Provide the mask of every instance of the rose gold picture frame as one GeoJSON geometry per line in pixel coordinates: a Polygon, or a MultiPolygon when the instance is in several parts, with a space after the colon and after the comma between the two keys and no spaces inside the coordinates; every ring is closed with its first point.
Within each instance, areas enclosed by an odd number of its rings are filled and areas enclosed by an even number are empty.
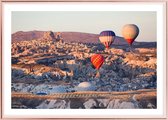
{"type": "MultiPolygon", "coordinates": [[[[101,120],[108,119],[120,119],[118,120],[130,119],[134,120],[141,119],[150,119],[159,120],[168,119],[168,102],[167,104],[168,98],[168,85],[167,78],[168,80],[167,71],[167,66],[168,68],[167,59],[168,53],[167,49],[168,45],[167,39],[168,41],[168,17],[167,19],[168,13],[168,1],[166,0],[148,0],[144,1],[138,0],[118,0],[120,1],[114,0],[90,0],[92,1],[84,0],[1,0],[0,3],[0,9],[1,17],[0,22],[1,20],[0,28],[1,26],[0,33],[1,38],[0,43],[0,78],[1,82],[0,97],[0,104],[1,108],[0,109],[1,115],[1,119],[6,120],[10,119],[12,120],[16,120],[21,119],[19,120],[26,119],[24,120],[35,119],[54,119],[52,118],[59,119],[103,119],[101,120]],[[52,2],[56,3],[58,2],[69,3],[67,2],[74,3],[72,2],[82,3],[87,2],[85,3],[94,2],[92,3],[97,2],[101,3],[105,2],[116,3],[138,3],[153,4],[153,3],[162,5],[163,13],[164,17],[163,18],[163,34],[162,34],[164,46],[165,46],[163,49],[164,53],[163,54],[163,59],[162,61],[164,65],[163,72],[163,84],[164,82],[163,91],[163,114],[164,115],[155,117],[147,115],[142,117],[142,116],[128,116],[116,117],[118,116],[110,117],[102,116],[101,118],[96,116],[88,117],[85,116],[85,117],[79,115],[73,116],[67,116],[51,117],[49,116],[44,118],[39,115],[33,117],[21,115],[22,116],[8,116],[4,115],[4,105],[6,101],[5,102],[4,95],[4,89],[7,89],[3,87],[4,83],[4,80],[6,80],[4,74],[4,67],[5,69],[4,62],[4,17],[5,16],[4,9],[4,5],[5,3],[9,4],[18,3],[25,3],[23,4],[30,3],[50,3],[48,2],[52,2]]],[[[8,89],[11,90],[11,88],[8,89]]]]}

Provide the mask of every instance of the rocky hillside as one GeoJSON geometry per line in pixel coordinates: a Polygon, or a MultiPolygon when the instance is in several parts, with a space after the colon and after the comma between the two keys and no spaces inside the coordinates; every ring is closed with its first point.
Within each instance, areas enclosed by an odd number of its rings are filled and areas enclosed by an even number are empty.
{"type": "MultiPolygon", "coordinates": [[[[88,43],[86,42],[97,43],[98,41],[98,35],[94,34],[85,33],[75,32],[61,32],[61,35],[64,40],[64,41],[69,42],[79,42],[88,43]]],[[[29,40],[38,39],[42,38],[47,35],[50,31],[49,30],[47,34],[47,31],[29,31],[27,32],[19,31],[17,32],[12,34],[12,42],[16,42],[25,40],[29,40]]],[[[52,32],[55,36],[56,38],[56,32],[52,32]]]]}
{"type": "MultiPolygon", "coordinates": [[[[84,33],[53,33],[51,30],[40,34],[36,31],[39,36],[34,34],[29,33],[27,36],[34,36],[25,40],[20,31],[20,35],[23,40],[16,41],[11,44],[11,52],[12,56],[11,60],[12,64],[12,80],[11,87],[12,93],[24,93],[23,96],[26,94],[32,94],[28,97],[25,97],[12,95],[12,108],[36,108],[40,109],[47,108],[75,108],[77,105],[77,108],[146,108],[157,108],[156,99],[156,92],[147,94],[142,91],[143,96],[135,98],[131,94],[131,98],[123,101],[118,95],[115,99],[108,98],[102,99],[101,95],[96,98],[94,93],[96,92],[100,93],[105,92],[109,93],[114,92],[119,92],[117,93],[132,91],[138,91],[144,89],[157,91],[157,72],[156,70],[157,66],[156,47],[152,43],[148,43],[135,42],[134,46],[138,47],[132,50],[127,46],[125,41],[121,38],[117,37],[115,41],[116,46],[112,45],[112,47],[108,49],[104,49],[104,46],[100,44],[85,44],[87,40],[96,39],[96,35],[84,33]],[[101,67],[98,72],[93,66],[90,60],[91,56],[96,53],[101,54],[105,59],[101,67]],[[84,91],[89,95],[89,91],[93,92],[94,98],[90,97],[86,98],[78,99],[73,99],[72,96],[77,93],[84,91]],[[53,96],[53,94],[57,94],[61,95],[68,94],[72,94],[64,99],[60,98],[52,100],[50,99],[41,100],[41,96],[47,97],[48,96],[53,96]],[[85,43],[77,42],[74,40],[85,40],[85,43]],[[147,48],[140,48],[145,46],[147,48]],[[70,42],[67,40],[73,40],[70,42]]],[[[127,99],[130,95],[126,94],[127,99]]]]}
{"type": "Polygon", "coordinates": [[[29,40],[38,39],[42,37],[43,37],[44,32],[42,31],[31,31],[27,32],[19,31],[17,32],[12,34],[12,42],[17,42],[25,40],[29,40]]]}
{"type": "Polygon", "coordinates": [[[52,41],[40,41],[34,40],[28,42],[24,41],[17,43],[12,43],[12,80],[15,84],[19,82],[33,84],[32,81],[39,83],[47,81],[56,82],[62,81],[62,83],[69,83],[72,88],[80,83],[85,81],[92,82],[97,86],[97,91],[121,91],[134,90],[148,88],[156,88],[156,69],[157,65],[156,52],[156,48],[149,49],[145,48],[141,48],[135,49],[135,53],[128,52],[121,49],[111,48],[107,51],[102,51],[96,50],[97,46],[93,45],[93,46],[83,44],[73,43],[64,43],[66,42],[61,43],[57,42],[53,43],[52,41]],[[105,58],[104,64],[102,66],[99,71],[101,75],[101,79],[96,79],[96,70],[92,67],[92,63],[90,61],[90,57],[96,53],[102,54],[105,58]]]}
{"type": "MultiPolygon", "coordinates": [[[[61,36],[65,42],[70,42],[87,43],[96,43],[94,44],[100,43],[99,40],[99,35],[97,34],[84,33],[78,32],[61,32],[61,36]]],[[[45,31],[30,31],[26,32],[20,31],[19,32],[13,33],[12,36],[12,42],[16,42],[26,40],[40,39],[45,37],[46,35],[46,38],[50,38],[51,37],[47,35],[49,34],[53,34],[52,37],[56,36],[57,32],[45,31]]],[[[136,47],[142,47],[147,48],[156,47],[156,42],[136,42],[135,40],[134,45],[136,47]]],[[[127,45],[127,43],[122,37],[116,36],[115,41],[114,40],[113,45],[127,45]]],[[[50,40],[52,40],[51,38],[50,40]]]]}

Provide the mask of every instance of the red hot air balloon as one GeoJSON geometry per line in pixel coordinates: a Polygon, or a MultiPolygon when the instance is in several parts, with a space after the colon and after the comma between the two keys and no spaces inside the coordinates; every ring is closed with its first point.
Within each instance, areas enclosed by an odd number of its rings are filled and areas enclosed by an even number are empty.
{"type": "Polygon", "coordinates": [[[134,24],[128,24],[124,26],[122,30],[122,34],[124,38],[128,43],[129,45],[133,45],[132,44],[138,35],[139,33],[139,28],[134,24]]]}
{"type": "Polygon", "coordinates": [[[102,65],[104,61],[104,57],[102,55],[98,54],[95,54],[91,56],[91,61],[94,67],[98,70],[99,70],[99,69],[102,65]]]}
{"type": "Polygon", "coordinates": [[[112,31],[102,31],[99,36],[99,39],[102,44],[105,44],[103,45],[107,48],[111,47],[110,46],[113,42],[115,38],[115,33],[112,31]]]}

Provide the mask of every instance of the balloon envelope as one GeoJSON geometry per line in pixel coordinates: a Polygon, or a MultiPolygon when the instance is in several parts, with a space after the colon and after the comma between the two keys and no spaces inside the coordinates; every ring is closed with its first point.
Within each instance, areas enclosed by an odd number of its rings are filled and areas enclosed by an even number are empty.
{"type": "Polygon", "coordinates": [[[132,45],[132,44],[138,35],[139,33],[139,28],[134,24],[128,24],[124,26],[122,30],[122,34],[124,38],[128,43],[128,44],[132,45]]]}
{"type": "Polygon", "coordinates": [[[113,42],[115,38],[115,33],[112,31],[102,31],[99,36],[99,39],[102,44],[105,44],[103,45],[107,48],[111,47],[110,46],[113,42]]]}
{"type": "Polygon", "coordinates": [[[101,55],[99,54],[95,54],[91,56],[91,61],[94,67],[98,70],[102,65],[104,61],[104,57],[101,55]]]}
{"type": "Polygon", "coordinates": [[[96,87],[92,84],[89,82],[82,82],[76,87],[77,91],[95,91],[96,89],[96,87]]]}

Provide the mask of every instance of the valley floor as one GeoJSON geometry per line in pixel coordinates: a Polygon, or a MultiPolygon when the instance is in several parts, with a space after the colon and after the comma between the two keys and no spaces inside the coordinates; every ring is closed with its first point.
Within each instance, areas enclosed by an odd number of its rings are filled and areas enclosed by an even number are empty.
{"type": "Polygon", "coordinates": [[[79,43],[54,42],[50,41],[41,41],[33,40],[31,41],[24,41],[12,43],[12,87],[12,108],[32,108],[36,109],[55,108],[87,108],[109,108],[113,109],[122,108],[157,108],[156,101],[157,76],[156,69],[157,65],[156,61],[156,48],[136,48],[131,51],[129,49],[113,48],[113,47],[107,50],[101,50],[98,46],[94,45],[90,45],[79,43]],[[105,61],[102,66],[99,70],[99,75],[92,65],[90,61],[90,57],[96,53],[102,54],[105,58],[105,61]],[[121,99],[120,95],[116,98],[112,95],[113,97],[106,96],[102,99],[101,95],[107,95],[102,92],[112,93],[117,92],[117,94],[121,94],[122,92],[126,92],[123,97],[126,95],[128,99],[121,99]],[[53,94],[67,94],[69,97],[62,98],[48,99],[47,97],[53,97],[53,94]],[[84,90],[86,95],[90,95],[90,91],[93,91],[92,95],[87,97],[84,95],[72,98],[79,92],[83,92],[84,90]],[[78,85],[84,82],[89,82],[91,85],[86,88],[82,88],[78,85]],[[129,91],[133,92],[137,92],[139,90],[151,90],[151,92],[145,92],[145,91],[140,94],[135,93],[130,95],[129,91]],[[96,92],[98,93],[96,97],[96,92]]]}

